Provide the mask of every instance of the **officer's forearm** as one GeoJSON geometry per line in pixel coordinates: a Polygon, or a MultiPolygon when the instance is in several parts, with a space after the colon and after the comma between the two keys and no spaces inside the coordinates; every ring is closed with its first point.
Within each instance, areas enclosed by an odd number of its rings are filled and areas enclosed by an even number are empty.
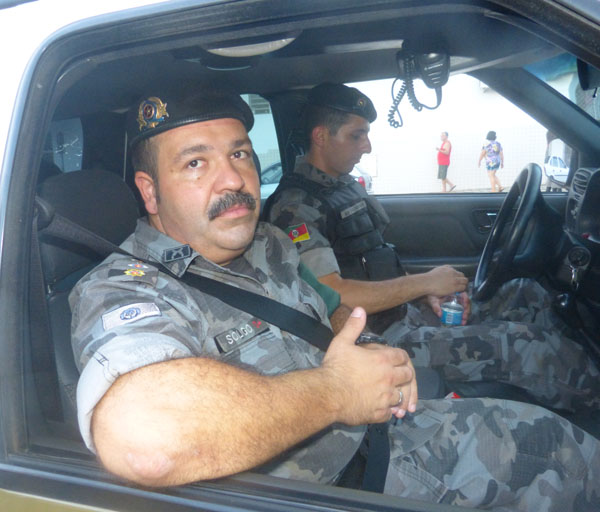
{"type": "Polygon", "coordinates": [[[245,371],[211,359],[185,358],[144,367],[119,378],[97,406],[93,417],[92,432],[98,455],[108,470],[129,480],[148,486],[177,485],[199,480],[217,478],[249,469],[263,463],[335,421],[336,405],[322,392],[328,384],[319,369],[294,372],[275,377],[267,377],[245,371]]]}
{"type": "Polygon", "coordinates": [[[334,289],[340,294],[342,303],[352,308],[359,306],[363,307],[368,314],[382,311],[425,295],[429,292],[421,275],[405,276],[384,281],[361,281],[341,278],[339,274],[334,273],[319,277],[320,281],[334,289]]]}
{"type": "Polygon", "coordinates": [[[340,304],[336,310],[332,314],[329,318],[330,324],[332,329],[335,334],[339,333],[352,311],[352,309],[344,304],[340,304]]]}

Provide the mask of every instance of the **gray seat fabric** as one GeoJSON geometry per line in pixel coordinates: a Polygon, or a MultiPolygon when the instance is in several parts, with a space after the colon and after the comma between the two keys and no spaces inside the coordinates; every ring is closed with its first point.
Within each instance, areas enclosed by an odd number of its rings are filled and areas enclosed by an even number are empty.
{"type": "MultiPolygon", "coordinates": [[[[59,384],[59,396],[64,424],[70,426],[74,435],[78,435],[77,430],[75,391],[79,374],[74,361],[70,339],[71,313],[68,302],[68,294],[77,281],[96,265],[102,261],[104,257],[85,247],[49,236],[42,233],[39,237],[41,263],[47,292],[46,297],[50,323],[49,339],[54,361],[47,361],[47,366],[55,366],[59,384]]],[[[136,200],[131,190],[117,174],[101,170],[84,170],[52,176],[43,181],[38,188],[38,195],[53,207],[57,213],[118,245],[134,231],[139,212],[136,200]]],[[[57,390],[41,389],[40,400],[45,400],[44,394],[55,393],[57,390]]]]}

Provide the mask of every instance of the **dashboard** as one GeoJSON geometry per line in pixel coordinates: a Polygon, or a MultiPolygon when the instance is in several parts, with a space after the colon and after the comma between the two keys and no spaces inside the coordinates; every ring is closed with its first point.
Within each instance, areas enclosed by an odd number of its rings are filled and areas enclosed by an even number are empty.
{"type": "Polygon", "coordinates": [[[596,244],[600,244],[600,169],[580,168],[576,172],[573,178],[569,193],[567,204],[566,219],[566,227],[569,233],[576,237],[596,244]]]}
{"type": "Polygon", "coordinates": [[[565,224],[566,231],[571,243],[563,264],[563,276],[570,281],[570,288],[576,291],[578,297],[586,301],[596,318],[600,316],[600,169],[588,168],[580,168],[574,174],[567,201],[565,224]]]}

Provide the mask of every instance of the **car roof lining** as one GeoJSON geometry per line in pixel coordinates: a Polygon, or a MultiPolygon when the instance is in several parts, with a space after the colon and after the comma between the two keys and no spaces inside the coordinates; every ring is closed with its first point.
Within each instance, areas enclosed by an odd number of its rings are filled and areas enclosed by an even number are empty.
{"type": "MultiPolygon", "coordinates": [[[[108,110],[117,111],[125,109],[151,86],[163,91],[173,84],[228,86],[245,93],[267,94],[282,90],[310,86],[330,78],[331,69],[335,69],[337,80],[348,83],[396,76],[398,70],[396,59],[397,48],[387,48],[350,53],[338,49],[347,44],[382,42],[403,40],[415,53],[442,52],[449,53],[453,70],[475,69],[492,65],[509,67],[536,60],[556,50],[554,46],[519,26],[519,19],[477,7],[443,5],[414,8],[383,9],[369,15],[353,12],[337,16],[332,27],[332,18],[303,19],[243,29],[240,37],[234,39],[227,35],[217,39],[212,31],[203,34],[189,33],[173,38],[155,38],[144,43],[137,41],[107,48],[74,63],[62,75],[61,99],[56,115],[59,119],[108,110]],[[207,52],[206,48],[217,46],[232,46],[286,35],[297,34],[297,38],[289,45],[270,54],[248,59],[219,58],[207,52]],[[209,67],[235,67],[229,71],[209,69],[209,67]],[[444,24],[436,23],[436,16],[444,17],[444,24]],[[488,44],[492,39],[503,44],[488,44]]],[[[155,32],[153,27],[145,32],[155,32]]]]}

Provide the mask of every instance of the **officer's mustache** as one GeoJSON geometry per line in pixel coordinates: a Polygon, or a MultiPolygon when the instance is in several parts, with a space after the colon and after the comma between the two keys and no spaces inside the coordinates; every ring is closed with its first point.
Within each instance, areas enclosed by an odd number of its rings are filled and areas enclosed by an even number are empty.
{"type": "Polygon", "coordinates": [[[250,193],[236,192],[234,193],[228,193],[220,198],[209,208],[208,217],[211,221],[223,212],[232,207],[238,205],[245,206],[252,210],[256,209],[256,200],[250,193]]]}

